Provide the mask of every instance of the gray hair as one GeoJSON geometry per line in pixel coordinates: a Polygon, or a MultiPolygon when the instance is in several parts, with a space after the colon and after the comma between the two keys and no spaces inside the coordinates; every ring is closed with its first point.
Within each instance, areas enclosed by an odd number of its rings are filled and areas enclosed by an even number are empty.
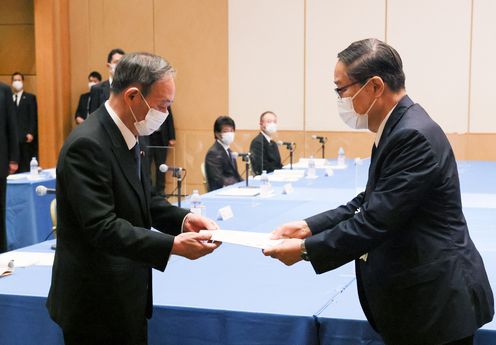
{"type": "Polygon", "coordinates": [[[364,84],[370,78],[374,76],[379,76],[389,87],[394,92],[405,88],[405,75],[403,71],[403,67],[401,57],[395,49],[386,43],[374,38],[370,38],[354,42],[348,47],[338,54],[338,59],[349,68],[347,73],[351,80],[364,84]]]}
{"type": "Polygon", "coordinates": [[[149,93],[151,85],[157,81],[168,77],[173,78],[175,75],[175,71],[168,61],[157,55],[143,52],[125,54],[117,65],[112,83],[112,92],[118,94],[127,88],[133,85],[137,85],[141,86],[141,91],[144,97],[149,93]]]}

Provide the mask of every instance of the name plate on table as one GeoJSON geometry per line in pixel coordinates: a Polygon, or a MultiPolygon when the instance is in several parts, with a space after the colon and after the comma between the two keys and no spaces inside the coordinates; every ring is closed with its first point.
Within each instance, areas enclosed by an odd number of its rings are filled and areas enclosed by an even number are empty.
{"type": "Polygon", "coordinates": [[[230,206],[226,206],[218,210],[218,215],[217,219],[223,220],[227,220],[234,217],[233,211],[232,210],[230,206]]]}

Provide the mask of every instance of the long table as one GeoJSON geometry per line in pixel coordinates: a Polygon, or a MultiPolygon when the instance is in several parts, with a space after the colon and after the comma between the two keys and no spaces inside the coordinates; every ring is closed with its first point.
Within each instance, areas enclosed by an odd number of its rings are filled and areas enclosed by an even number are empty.
{"type": "MultiPolygon", "coordinates": [[[[383,342],[367,323],[358,302],[353,262],[321,275],[316,275],[308,263],[302,262],[290,267],[263,256],[260,250],[225,243],[212,254],[195,261],[172,256],[164,273],[154,272],[154,315],[149,324],[149,336],[150,344],[320,344],[346,345],[363,343],[379,345],[383,342]]],[[[273,183],[275,194],[271,197],[220,197],[218,190],[201,196],[208,216],[215,219],[220,208],[230,206],[235,217],[224,221],[217,220],[221,228],[263,232],[269,232],[282,223],[303,218],[345,202],[354,196],[358,187],[364,184],[367,166],[360,167],[357,173],[351,164],[347,170],[336,170],[332,176],[323,177],[323,170],[318,170],[319,179],[302,179],[293,183],[294,192],[288,195],[282,193],[283,183],[273,183]]],[[[62,338],[59,329],[49,318],[44,305],[49,287],[51,268],[47,266],[33,266],[18,270],[11,276],[0,279],[0,344],[62,344],[62,338]]],[[[496,172],[496,163],[474,162],[459,162],[465,213],[472,237],[484,259],[492,286],[496,286],[496,238],[492,227],[496,219],[496,186],[488,186],[490,179],[496,172]],[[486,188],[479,186],[485,182],[486,188]]],[[[496,323],[492,321],[477,333],[477,344],[496,344],[496,323]]],[[[51,242],[44,242],[20,251],[50,251],[51,242]]],[[[250,181],[256,186],[260,181],[250,181]]],[[[190,205],[187,199],[183,206],[190,205]]]]}

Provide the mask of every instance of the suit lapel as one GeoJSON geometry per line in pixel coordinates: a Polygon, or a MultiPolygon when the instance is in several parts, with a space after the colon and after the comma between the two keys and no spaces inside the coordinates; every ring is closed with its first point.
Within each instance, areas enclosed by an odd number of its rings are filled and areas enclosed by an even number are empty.
{"type": "Polygon", "coordinates": [[[124,175],[139,199],[144,218],[148,220],[148,213],[146,208],[148,203],[143,186],[147,182],[144,180],[148,177],[143,172],[143,166],[141,167],[143,183],[140,180],[136,174],[136,164],[134,158],[134,152],[129,150],[118,128],[104,107],[100,107],[97,115],[100,121],[107,132],[111,140],[112,146],[111,148],[116,158],[117,163],[120,167],[124,175]]]}
{"type": "Polygon", "coordinates": [[[385,126],[382,134],[380,139],[378,147],[372,150],[371,161],[369,169],[368,179],[366,189],[365,200],[367,200],[368,196],[371,191],[375,186],[376,174],[377,167],[379,162],[381,161],[380,157],[386,145],[388,138],[398,123],[406,112],[414,103],[408,96],[404,96],[397,105],[393,112],[391,114],[385,126]]]}

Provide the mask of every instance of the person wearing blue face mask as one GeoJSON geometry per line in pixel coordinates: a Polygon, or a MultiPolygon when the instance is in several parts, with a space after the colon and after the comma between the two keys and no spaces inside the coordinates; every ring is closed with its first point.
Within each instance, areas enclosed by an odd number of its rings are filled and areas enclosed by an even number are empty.
{"type": "Polygon", "coordinates": [[[235,122],[231,117],[225,116],[219,116],[214,123],[214,132],[215,142],[209,149],[205,158],[205,171],[208,187],[208,191],[212,191],[244,180],[240,176],[237,165],[236,158],[230,147],[235,137],[235,122]]]}
{"type": "Polygon", "coordinates": [[[363,310],[370,324],[382,337],[386,345],[472,345],[476,330],[493,319],[494,300],[482,259],[470,237],[462,209],[460,187],[456,162],[451,146],[445,134],[420,105],[413,102],[406,93],[405,80],[401,58],[394,48],[376,39],[366,39],[353,43],[339,54],[334,73],[339,115],[348,126],[358,129],[367,129],[376,134],[366,189],[345,205],[302,220],[285,224],[273,231],[273,238],[287,238],[280,245],[264,250],[264,254],[291,265],[301,260],[309,260],[317,273],[325,273],[355,259],[358,294],[363,310]]]}
{"type": "Polygon", "coordinates": [[[209,254],[218,247],[219,243],[208,243],[210,236],[197,233],[202,229],[218,229],[217,224],[211,220],[174,206],[161,197],[151,197],[149,175],[137,136],[146,136],[158,129],[167,117],[167,108],[173,102],[175,94],[174,70],[168,62],[156,55],[145,53],[132,53],[123,57],[116,69],[109,100],[69,135],[60,152],[57,167],[57,245],[47,306],[51,317],[62,328],[65,344],[147,344],[147,320],[152,314],[152,268],[165,270],[171,253],[193,259],[209,254]],[[159,231],[151,231],[152,226],[159,231]]]}

